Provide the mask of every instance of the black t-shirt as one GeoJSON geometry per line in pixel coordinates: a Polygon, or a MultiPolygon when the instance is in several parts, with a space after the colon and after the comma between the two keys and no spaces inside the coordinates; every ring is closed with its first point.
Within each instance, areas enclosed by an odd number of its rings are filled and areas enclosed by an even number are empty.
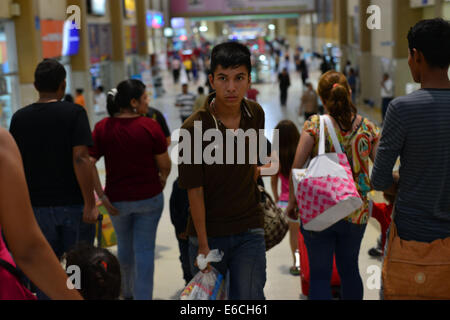
{"type": "Polygon", "coordinates": [[[20,150],[23,160],[27,182],[33,206],[40,207],[80,205],[84,203],[81,191],[75,173],[73,163],[73,147],[80,146],[93,146],[93,140],[86,111],[81,107],[72,103],[64,102],[54,102],[52,103],[36,103],[22,109],[15,113],[12,119],[10,130],[20,150]]]}
{"type": "Polygon", "coordinates": [[[156,121],[161,127],[164,134],[166,138],[170,137],[171,135],[170,131],[164,116],[161,112],[156,109],[149,107],[149,111],[147,115],[147,117],[152,119],[156,121]]]}

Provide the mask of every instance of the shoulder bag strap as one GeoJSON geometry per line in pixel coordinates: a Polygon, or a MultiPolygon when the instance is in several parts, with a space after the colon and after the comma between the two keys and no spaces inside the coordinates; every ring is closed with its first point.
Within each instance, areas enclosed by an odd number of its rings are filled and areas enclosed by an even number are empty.
{"type": "Polygon", "coordinates": [[[2,259],[0,259],[0,267],[4,268],[7,271],[14,276],[21,282],[23,278],[23,274],[16,268],[12,265],[6,261],[2,259]]]}
{"type": "Polygon", "coordinates": [[[318,154],[319,156],[325,154],[325,116],[320,116],[320,129],[319,148],[319,152],[318,154]]]}
{"type": "Polygon", "coordinates": [[[331,119],[327,116],[325,114],[324,118],[324,122],[325,122],[328,129],[328,132],[332,140],[333,145],[336,151],[336,153],[341,154],[343,154],[343,152],[337,136],[333,125],[331,119]]]}

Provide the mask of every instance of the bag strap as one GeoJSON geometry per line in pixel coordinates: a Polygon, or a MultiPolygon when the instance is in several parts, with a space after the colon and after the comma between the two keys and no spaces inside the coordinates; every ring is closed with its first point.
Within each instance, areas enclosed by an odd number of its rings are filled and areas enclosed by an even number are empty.
{"type": "Polygon", "coordinates": [[[341,154],[343,154],[343,152],[337,136],[333,125],[330,118],[328,116],[324,115],[325,116],[320,116],[320,128],[319,155],[325,154],[325,125],[326,125],[334,147],[336,151],[336,153],[341,154]]]}
{"type": "Polygon", "coordinates": [[[319,148],[319,155],[321,155],[325,154],[325,121],[324,116],[320,116],[320,129],[319,148]]]}
{"type": "Polygon", "coordinates": [[[259,185],[258,184],[258,188],[261,193],[266,197],[267,197],[267,198],[272,205],[276,206],[276,204],[274,200],[273,199],[270,194],[268,194],[264,187],[263,187],[259,185]]]}
{"type": "Polygon", "coordinates": [[[19,270],[8,262],[0,258],[0,267],[4,268],[7,271],[14,276],[15,276],[21,283],[24,276],[19,270]]]}

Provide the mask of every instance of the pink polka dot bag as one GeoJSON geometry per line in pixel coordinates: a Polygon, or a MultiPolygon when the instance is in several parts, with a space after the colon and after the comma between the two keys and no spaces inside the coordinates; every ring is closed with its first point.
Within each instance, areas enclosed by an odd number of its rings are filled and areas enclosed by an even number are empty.
{"type": "Polygon", "coordinates": [[[357,190],[353,177],[352,170],[349,164],[347,157],[342,149],[330,118],[327,116],[321,116],[320,121],[320,131],[319,152],[318,156],[311,161],[307,169],[300,170],[296,169],[293,170],[293,180],[294,188],[299,209],[300,216],[304,229],[309,231],[320,232],[325,230],[362,207],[363,202],[357,190]],[[325,153],[325,125],[326,125],[334,146],[336,153],[325,153]]]}

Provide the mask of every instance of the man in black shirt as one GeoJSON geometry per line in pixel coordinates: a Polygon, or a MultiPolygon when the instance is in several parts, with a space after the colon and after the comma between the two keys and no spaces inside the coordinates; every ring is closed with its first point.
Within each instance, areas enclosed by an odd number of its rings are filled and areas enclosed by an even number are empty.
{"type": "Polygon", "coordinates": [[[40,227],[56,254],[59,258],[78,242],[80,225],[82,221],[91,224],[95,224],[98,217],[94,194],[93,173],[93,168],[89,158],[88,147],[93,144],[91,132],[86,111],[79,106],[72,103],[60,101],[64,97],[66,86],[66,72],[63,66],[55,60],[45,60],[38,65],[35,74],[35,87],[39,93],[39,101],[20,110],[14,114],[10,127],[10,131],[18,144],[22,157],[34,212],[40,227]]]}

